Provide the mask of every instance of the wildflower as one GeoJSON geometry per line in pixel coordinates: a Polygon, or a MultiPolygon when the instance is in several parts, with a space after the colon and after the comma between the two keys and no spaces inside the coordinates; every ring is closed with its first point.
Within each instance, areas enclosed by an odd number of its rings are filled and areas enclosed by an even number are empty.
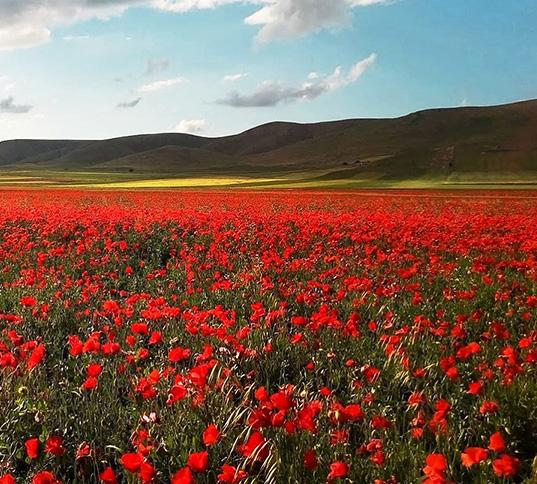
{"type": "Polygon", "coordinates": [[[121,458],[121,462],[124,468],[128,471],[132,473],[136,473],[139,471],[143,461],[143,457],[137,453],[126,453],[121,458]]]}
{"type": "Polygon", "coordinates": [[[490,436],[489,444],[488,448],[493,451],[500,453],[501,453],[505,451],[505,442],[503,437],[501,433],[500,432],[496,432],[490,436]]]}
{"type": "Polygon", "coordinates": [[[220,433],[216,425],[212,424],[207,427],[203,433],[203,441],[204,443],[207,447],[215,445],[219,440],[220,438],[220,433]]]}
{"type": "Polygon", "coordinates": [[[115,473],[112,467],[109,466],[103,470],[100,474],[99,477],[101,481],[105,484],[117,484],[117,478],[115,473]]]}
{"type": "Polygon", "coordinates": [[[348,465],[344,462],[340,461],[335,461],[330,466],[330,471],[327,478],[328,482],[332,482],[337,479],[346,477],[348,473],[349,469],[348,465]]]}
{"type": "Polygon", "coordinates": [[[174,474],[171,479],[171,484],[195,484],[195,479],[193,474],[189,467],[184,467],[174,474]]]}
{"type": "Polygon", "coordinates": [[[45,445],[45,452],[46,452],[57,457],[65,456],[66,450],[63,446],[63,439],[59,436],[51,436],[46,439],[45,445]]]}
{"type": "Polygon", "coordinates": [[[465,449],[461,455],[461,459],[462,463],[465,467],[471,467],[474,465],[478,464],[483,461],[488,459],[488,454],[487,450],[479,447],[470,447],[465,449]]]}
{"type": "Polygon", "coordinates": [[[506,454],[502,454],[499,458],[494,460],[492,464],[494,472],[498,477],[513,477],[517,475],[520,464],[519,460],[517,458],[510,456],[506,454]]]}
{"type": "Polygon", "coordinates": [[[31,459],[35,459],[38,457],[39,453],[39,447],[40,443],[38,438],[30,438],[32,439],[28,439],[25,443],[25,445],[27,456],[31,459]]]}
{"type": "Polygon", "coordinates": [[[46,350],[45,351],[45,346],[41,344],[38,344],[32,352],[28,360],[27,367],[29,371],[33,370],[36,367],[42,362],[45,356],[46,350]]]}
{"type": "Polygon", "coordinates": [[[306,469],[311,470],[315,470],[318,466],[318,461],[317,456],[315,451],[311,449],[309,449],[305,452],[304,457],[304,465],[306,469]]]}
{"type": "Polygon", "coordinates": [[[197,473],[201,473],[206,471],[208,467],[209,456],[207,451],[203,451],[201,452],[193,453],[189,456],[187,464],[193,471],[197,473]]]}

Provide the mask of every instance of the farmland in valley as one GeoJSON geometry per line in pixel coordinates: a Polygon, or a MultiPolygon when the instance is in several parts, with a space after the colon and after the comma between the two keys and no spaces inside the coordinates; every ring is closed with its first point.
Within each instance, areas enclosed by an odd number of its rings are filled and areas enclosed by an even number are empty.
{"type": "Polygon", "coordinates": [[[537,194],[530,191],[394,191],[387,194],[379,191],[108,191],[13,189],[2,192],[0,207],[0,482],[136,482],[209,483],[360,482],[534,482],[537,426],[537,194]]]}

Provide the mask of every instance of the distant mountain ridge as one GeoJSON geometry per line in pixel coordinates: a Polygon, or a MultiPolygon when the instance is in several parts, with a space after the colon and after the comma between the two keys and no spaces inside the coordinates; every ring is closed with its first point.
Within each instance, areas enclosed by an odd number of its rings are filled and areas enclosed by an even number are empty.
{"type": "Polygon", "coordinates": [[[348,172],[375,171],[385,177],[422,176],[428,173],[471,172],[537,172],[537,99],[498,106],[431,109],[392,119],[356,119],[308,124],[276,122],[260,126],[236,135],[217,138],[208,138],[186,134],[170,133],[138,135],[98,141],[76,140],[13,140],[0,142],[0,167],[21,169],[32,168],[72,170],[157,171],[164,173],[175,173],[218,170],[291,170],[333,168],[340,167],[348,172]]]}

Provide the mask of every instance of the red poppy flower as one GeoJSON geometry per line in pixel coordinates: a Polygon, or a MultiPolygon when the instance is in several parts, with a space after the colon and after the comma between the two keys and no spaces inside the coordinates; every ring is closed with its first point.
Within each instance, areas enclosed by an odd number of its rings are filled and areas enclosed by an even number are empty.
{"type": "Polygon", "coordinates": [[[170,393],[167,402],[168,405],[172,405],[177,402],[183,399],[187,396],[188,392],[187,388],[180,384],[176,384],[178,385],[174,385],[170,390],[170,393]]]}
{"type": "Polygon", "coordinates": [[[10,474],[4,474],[6,475],[0,476],[0,484],[16,484],[15,478],[10,474]]]}
{"type": "Polygon", "coordinates": [[[209,373],[214,366],[210,364],[203,364],[195,367],[191,370],[189,374],[190,380],[193,384],[199,388],[203,388],[206,384],[209,373]]]}
{"type": "Polygon", "coordinates": [[[479,410],[481,414],[491,414],[496,413],[499,409],[499,405],[494,401],[484,401],[481,406],[479,410]]]}
{"type": "Polygon", "coordinates": [[[139,474],[140,478],[144,484],[148,484],[152,482],[156,472],[155,468],[149,463],[145,461],[141,463],[139,474]]]}
{"type": "Polygon", "coordinates": [[[444,482],[444,475],[447,468],[447,460],[443,454],[429,454],[426,459],[426,465],[423,470],[424,474],[428,477],[431,482],[444,482]]]}
{"type": "Polygon", "coordinates": [[[495,433],[491,435],[488,448],[493,451],[500,453],[504,452],[505,450],[505,442],[503,437],[501,433],[499,432],[495,432],[495,433]]]}
{"type": "Polygon", "coordinates": [[[170,362],[174,363],[182,361],[188,358],[189,357],[191,352],[190,349],[180,348],[182,347],[178,347],[171,349],[169,352],[168,358],[170,362]]]}
{"type": "Polygon", "coordinates": [[[409,396],[408,401],[409,406],[414,407],[416,407],[422,404],[426,403],[426,398],[423,392],[414,392],[409,396]]]}
{"type": "Polygon", "coordinates": [[[503,453],[499,458],[494,460],[492,464],[495,474],[499,477],[515,477],[518,471],[520,464],[519,460],[516,458],[503,453]]]}
{"type": "Polygon", "coordinates": [[[25,307],[32,307],[36,306],[37,302],[37,300],[35,297],[31,296],[23,296],[20,300],[21,305],[25,307]]]}
{"type": "Polygon", "coordinates": [[[153,331],[151,334],[151,335],[148,342],[150,345],[154,345],[162,343],[163,339],[162,333],[159,331],[153,331]]]}
{"type": "Polygon", "coordinates": [[[236,467],[226,464],[221,467],[221,472],[218,476],[218,482],[226,484],[237,484],[241,481],[246,478],[247,474],[245,471],[237,469],[236,467]]]}
{"type": "Polygon", "coordinates": [[[208,447],[216,444],[218,441],[220,437],[220,433],[216,425],[212,424],[207,427],[203,433],[203,440],[204,444],[208,447]]]}
{"type": "Polygon", "coordinates": [[[384,465],[386,458],[385,454],[383,451],[379,450],[372,454],[370,460],[376,465],[380,467],[384,465]]]}
{"type": "Polygon", "coordinates": [[[472,395],[481,395],[483,392],[483,384],[479,381],[475,381],[477,382],[472,382],[468,385],[468,389],[466,393],[472,395]]]}
{"type": "Polygon", "coordinates": [[[318,461],[317,456],[315,451],[311,449],[307,449],[304,455],[304,465],[306,469],[311,470],[315,470],[318,466],[318,461]]]}
{"type": "Polygon", "coordinates": [[[352,421],[358,421],[363,419],[364,415],[361,407],[357,404],[349,404],[351,405],[347,405],[343,410],[343,413],[346,419],[352,421]]]}
{"type": "Polygon", "coordinates": [[[382,416],[374,416],[371,421],[371,424],[374,428],[379,429],[386,429],[391,427],[391,422],[386,417],[382,416]]]}
{"type": "Polygon", "coordinates": [[[346,477],[348,473],[349,469],[348,465],[344,462],[340,461],[335,461],[330,466],[330,471],[327,478],[328,481],[331,482],[337,479],[346,477]]]}
{"type": "Polygon", "coordinates": [[[89,444],[88,444],[84,442],[78,448],[76,452],[76,459],[79,460],[88,457],[92,454],[92,450],[89,444]]]}
{"type": "Polygon", "coordinates": [[[112,467],[108,466],[104,471],[100,473],[99,477],[102,482],[106,484],[117,484],[117,478],[115,473],[112,467]]]}
{"type": "Polygon", "coordinates": [[[46,350],[45,351],[45,346],[41,344],[38,344],[32,352],[28,360],[27,365],[28,370],[30,371],[32,370],[41,363],[45,356],[46,350]]]}
{"type": "Polygon", "coordinates": [[[45,443],[45,451],[48,453],[58,457],[65,456],[66,450],[63,446],[63,439],[59,436],[50,436],[45,443]]]}
{"type": "Polygon", "coordinates": [[[32,439],[28,439],[25,443],[25,445],[27,456],[31,459],[35,459],[38,457],[39,451],[39,447],[40,443],[38,438],[30,438],[32,439]]]}
{"type": "Polygon", "coordinates": [[[46,471],[42,471],[35,475],[32,480],[32,484],[61,484],[59,480],[57,480],[55,476],[52,472],[46,471]]]}
{"type": "Polygon", "coordinates": [[[96,378],[100,375],[102,371],[102,367],[100,364],[96,363],[92,363],[88,365],[87,372],[88,376],[96,378]]]}
{"type": "Polygon", "coordinates": [[[471,467],[476,464],[478,464],[483,461],[487,459],[489,455],[487,450],[479,447],[470,447],[465,449],[465,451],[461,454],[461,458],[462,464],[466,467],[471,467]]]}
{"type": "Polygon", "coordinates": [[[266,441],[261,433],[256,431],[251,434],[247,442],[239,448],[240,453],[245,457],[254,459],[259,461],[263,461],[268,457],[269,451],[266,441]]]}
{"type": "Polygon", "coordinates": [[[195,484],[195,478],[192,472],[189,467],[185,467],[173,475],[171,479],[171,484],[195,484]]]}
{"type": "Polygon", "coordinates": [[[256,399],[257,400],[261,402],[268,400],[269,396],[268,397],[268,393],[265,388],[266,387],[260,387],[255,391],[254,395],[256,399]]]}
{"type": "Polygon", "coordinates": [[[141,465],[143,461],[143,457],[137,453],[126,453],[121,458],[121,463],[126,470],[132,473],[137,473],[140,469],[141,465]]]}
{"type": "Polygon", "coordinates": [[[444,472],[447,468],[447,462],[445,456],[442,454],[429,454],[426,459],[426,465],[432,469],[439,472],[444,472]]]}
{"type": "Polygon", "coordinates": [[[286,390],[281,391],[274,394],[270,397],[271,402],[276,409],[283,411],[289,410],[293,405],[293,401],[292,397],[291,392],[286,390]]]}
{"type": "Polygon", "coordinates": [[[82,385],[82,387],[86,390],[90,390],[95,389],[98,385],[98,379],[95,377],[88,377],[84,382],[82,385]]]}
{"type": "Polygon", "coordinates": [[[191,453],[188,459],[187,464],[193,471],[197,473],[201,473],[206,471],[208,467],[209,457],[207,451],[201,451],[203,452],[191,453]]]}

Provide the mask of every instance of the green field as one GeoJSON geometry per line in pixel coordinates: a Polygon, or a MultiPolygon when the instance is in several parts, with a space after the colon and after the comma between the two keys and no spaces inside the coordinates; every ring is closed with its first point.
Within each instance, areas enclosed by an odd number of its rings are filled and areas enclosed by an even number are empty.
{"type": "Polygon", "coordinates": [[[352,169],[338,169],[329,170],[285,171],[269,173],[267,170],[250,173],[237,171],[220,174],[197,172],[178,175],[167,173],[127,173],[92,171],[42,170],[13,171],[9,170],[0,170],[0,188],[51,188],[58,187],[86,189],[157,189],[190,188],[222,188],[293,189],[345,189],[382,188],[481,189],[485,188],[520,189],[532,189],[537,187],[537,177],[533,172],[523,173],[494,173],[478,172],[458,173],[447,176],[434,176],[428,175],[410,178],[398,177],[387,177],[375,172],[364,172],[358,173],[352,169]]]}

